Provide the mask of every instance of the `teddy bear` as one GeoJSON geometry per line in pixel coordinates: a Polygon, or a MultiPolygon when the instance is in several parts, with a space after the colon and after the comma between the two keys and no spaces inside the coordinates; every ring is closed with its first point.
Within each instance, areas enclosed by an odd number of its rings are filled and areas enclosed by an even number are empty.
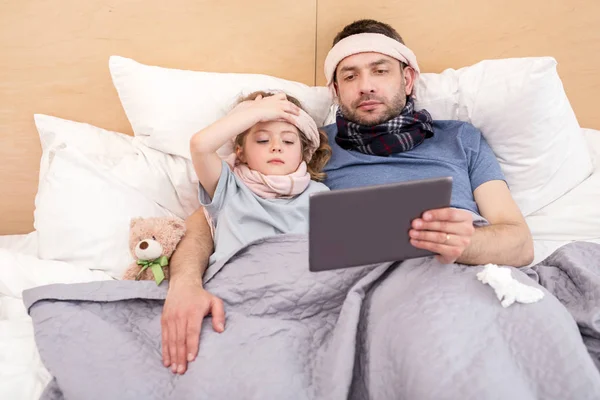
{"type": "Polygon", "coordinates": [[[169,259],[173,253],[177,245],[185,233],[186,229],[184,221],[178,218],[164,217],[155,217],[151,218],[133,218],[130,223],[129,250],[136,261],[130,265],[123,275],[123,279],[128,280],[155,280],[158,286],[164,280],[169,278],[169,268],[168,270],[169,259]]]}

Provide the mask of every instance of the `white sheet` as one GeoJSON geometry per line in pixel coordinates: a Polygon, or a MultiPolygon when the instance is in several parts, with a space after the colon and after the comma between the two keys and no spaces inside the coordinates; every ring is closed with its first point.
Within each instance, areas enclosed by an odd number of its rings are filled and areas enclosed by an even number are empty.
{"type": "Polygon", "coordinates": [[[28,234],[16,235],[0,235],[0,249],[7,249],[24,254],[33,255],[37,255],[37,232],[32,232],[28,234]]]}
{"type": "MultiPolygon", "coordinates": [[[[79,268],[63,262],[40,260],[33,256],[0,248],[0,399],[38,399],[51,377],[41,362],[35,345],[31,320],[27,314],[21,299],[21,294],[24,289],[47,284],[58,283],[72,283],[111,279],[108,275],[102,272],[79,268]]],[[[27,238],[20,237],[10,239],[11,246],[21,249],[27,249],[30,244],[27,238]]],[[[9,243],[8,238],[3,238],[3,244],[9,243]]]]}

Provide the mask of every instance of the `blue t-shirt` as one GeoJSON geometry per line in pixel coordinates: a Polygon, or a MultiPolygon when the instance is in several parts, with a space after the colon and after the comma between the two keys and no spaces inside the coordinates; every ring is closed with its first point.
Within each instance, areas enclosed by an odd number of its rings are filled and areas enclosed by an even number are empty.
{"type": "Polygon", "coordinates": [[[434,135],[410,151],[393,154],[387,157],[369,155],[341,148],[335,141],[338,127],[334,124],[322,128],[327,133],[332,149],[332,158],[323,170],[328,174],[324,183],[332,190],[431,178],[451,176],[453,180],[451,207],[465,209],[480,214],[472,192],[483,183],[493,180],[505,180],[499,164],[493,152],[479,130],[469,123],[457,121],[433,121],[434,135]]]}

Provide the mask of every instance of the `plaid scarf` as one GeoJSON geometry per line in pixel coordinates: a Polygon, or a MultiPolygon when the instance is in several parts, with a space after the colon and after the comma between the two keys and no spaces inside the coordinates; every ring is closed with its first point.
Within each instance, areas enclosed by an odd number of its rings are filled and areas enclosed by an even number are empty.
{"type": "Polygon", "coordinates": [[[338,145],[347,150],[354,150],[362,153],[379,156],[388,156],[392,154],[408,151],[421,144],[424,140],[433,136],[432,117],[426,110],[414,111],[414,100],[408,96],[406,104],[400,115],[379,125],[371,126],[364,126],[347,120],[338,108],[336,119],[338,131],[335,139],[338,145]]]}

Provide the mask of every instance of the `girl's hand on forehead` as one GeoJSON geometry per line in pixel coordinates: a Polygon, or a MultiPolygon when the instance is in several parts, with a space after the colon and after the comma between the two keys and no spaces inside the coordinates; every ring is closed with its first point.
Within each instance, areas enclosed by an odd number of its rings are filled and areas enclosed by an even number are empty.
{"type": "Polygon", "coordinates": [[[258,96],[253,100],[244,101],[234,108],[233,112],[246,112],[250,116],[255,119],[255,123],[280,120],[296,125],[295,115],[298,116],[300,112],[300,108],[294,104],[287,100],[285,93],[278,93],[274,95],[266,97],[258,96]]]}

